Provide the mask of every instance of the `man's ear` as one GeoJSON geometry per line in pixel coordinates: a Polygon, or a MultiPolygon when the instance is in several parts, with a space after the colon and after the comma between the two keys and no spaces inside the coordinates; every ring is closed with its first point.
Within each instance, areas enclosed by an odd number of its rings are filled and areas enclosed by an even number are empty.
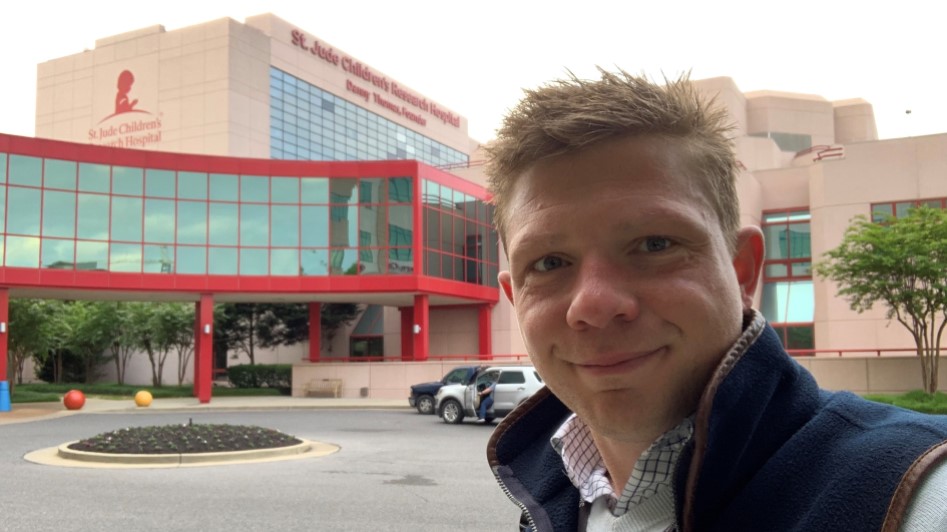
{"type": "Polygon", "coordinates": [[[511,275],[509,271],[501,271],[498,275],[498,281],[504,293],[511,304],[515,306],[511,282],[511,275]]]}
{"type": "Polygon", "coordinates": [[[737,235],[736,247],[733,258],[733,265],[736,276],[741,289],[741,298],[743,302],[744,310],[752,307],[755,293],[759,285],[759,281],[762,269],[764,254],[764,242],[761,230],[757,227],[750,226],[741,228],[737,235]]]}

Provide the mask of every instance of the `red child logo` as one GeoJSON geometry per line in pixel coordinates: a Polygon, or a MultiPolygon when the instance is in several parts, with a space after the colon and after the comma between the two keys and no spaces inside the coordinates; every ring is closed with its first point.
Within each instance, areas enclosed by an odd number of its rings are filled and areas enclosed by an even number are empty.
{"type": "Polygon", "coordinates": [[[102,119],[99,123],[103,122],[118,115],[130,112],[152,114],[144,110],[134,109],[138,103],[138,99],[130,99],[130,93],[135,80],[134,74],[129,70],[124,70],[118,75],[117,86],[117,92],[115,98],[115,104],[114,113],[102,119]]]}
{"type": "Polygon", "coordinates": [[[128,95],[134,82],[134,76],[130,70],[124,70],[119,74],[117,85],[118,90],[115,101],[115,114],[129,112],[134,110],[134,106],[138,103],[137,99],[130,101],[128,95]]]}

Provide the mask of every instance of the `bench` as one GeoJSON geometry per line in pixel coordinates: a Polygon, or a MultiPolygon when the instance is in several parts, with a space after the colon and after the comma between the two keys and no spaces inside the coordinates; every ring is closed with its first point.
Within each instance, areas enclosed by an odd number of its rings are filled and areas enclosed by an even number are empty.
{"type": "Polygon", "coordinates": [[[305,390],[306,397],[327,397],[338,398],[341,396],[342,384],[342,379],[313,379],[307,384],[305,390]]]}

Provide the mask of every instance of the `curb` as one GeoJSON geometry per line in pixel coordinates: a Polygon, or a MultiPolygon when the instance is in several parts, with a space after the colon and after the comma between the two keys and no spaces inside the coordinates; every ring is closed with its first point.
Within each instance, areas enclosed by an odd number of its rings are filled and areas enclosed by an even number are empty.
{"type": "Polygon", "coordinates": [[[147,468],[174,468],[231,465],[243,463],[254,463],[323,457],[340,451],[341,446],[298,438],[303,443],[277,448],[248,450],[231,452],[156,454],[145,455],[97,453],[67,449],[74,441],[57,446],[28,453],[23,457],[27,461],[42,465],[79,468],[120,469],[147,468]]]}
{"type": "Polygon", "coordinates": [[[0,425],[28,422],[78,414],[180,413],[255,411],[307,410],[413,410],[409,405],[392,402],[371,402],[364,404],[349,401],[337,403],[327,402],[304,404],[290,402],[286,404],[247,401],[239,404],[223,404],[218,403],[196,404],[186,404],[170,406],[157,406],[153,403],[150,407],[143,407],[120,405],[90,405],[88,402],[85,408],[78,410],[65,410],[58,403],[54,409],[46,405],[55,403],[42,403],[44,407],[35,407],[33,403],[16,403],[13,412],[0,412],[0,425]]]}
{"type": "Polygon", "coordinates": [[[241,461],[271,458],[306,453],[312,448],[312,444],[304,440],[298,444],[285,447],[224,452],[188,453],[147,454],[131,454],[103,453],[75,450],[68,447],[79,440],[60,445],[57,449],[57,455],[63,459],[89,462],[148,465],[189,464],[212,462],[241,461]]]}

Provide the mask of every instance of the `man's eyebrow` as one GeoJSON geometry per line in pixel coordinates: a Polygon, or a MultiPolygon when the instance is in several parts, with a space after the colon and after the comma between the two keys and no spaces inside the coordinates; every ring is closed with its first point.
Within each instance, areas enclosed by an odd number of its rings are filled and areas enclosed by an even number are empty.
{"type": "Polygon", "coordinates": [[[562,242],[564,237],[560,232],[546,231],[539,232],[521,236],[517,239],[510,242],[509,256],[513,256],[522,253],[529,252],[537,248],[551,248],[562,242]]]}

